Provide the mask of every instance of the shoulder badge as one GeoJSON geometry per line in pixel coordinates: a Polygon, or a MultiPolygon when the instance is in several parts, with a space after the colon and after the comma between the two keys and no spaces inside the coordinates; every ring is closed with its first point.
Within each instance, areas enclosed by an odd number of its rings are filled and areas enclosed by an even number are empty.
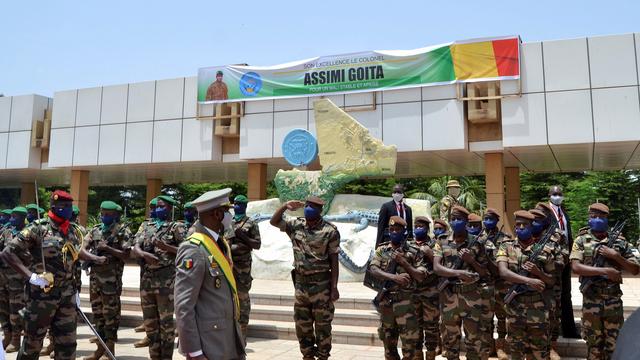
{"type": "Polygon", "coordinates": [[[188,259],[184,259],[181,264],[181,268],[182,268],[186,270],[191,270],[189,269],[193,268],[193,259],[191,258],[186,258],[188,259]]]}

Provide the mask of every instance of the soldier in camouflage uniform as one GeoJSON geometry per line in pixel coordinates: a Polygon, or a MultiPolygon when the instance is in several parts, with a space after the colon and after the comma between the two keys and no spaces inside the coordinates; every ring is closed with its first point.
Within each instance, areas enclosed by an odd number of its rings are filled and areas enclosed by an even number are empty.
{"type": "Polygon", "coordinates": [[[277,227],[288,235],[292,242],[294,261],[292,274],[295,290],[294,317],[297,337],[302,355],[304,360],[318,359],[325,360],[329,358],[331,347],[331,325],[334,315],[334,302],[338,300],[339,294],[337,286],[339,271],[338,258],[340,239],[340,235],[336,227],[322,218],[322,212],[325,201],[312,195],[305,202],[297,201],[288,201],[274,213],[270,221],[271,225],[277,227]],[[294,211],[304,207],[304,218],[284,219],[283,215],[286,210],[294,211]]]}
{"type": "Polygon", "coordinates": [[[228,89],[226,84],[223,80],[223,71],[216,71],[216,80],[210,84],[207,90],[205,98],[206,101],[217,100],[228,100],[228,89]]]}
{"type": "Polygon", "coordinates": [[[32,204],[28,204],[24,207],[27,209],[28,213],[26,219],[29,224],[40,218],[44,217],[44,209],[40,207],[36,204],[30,203],[32,204]]]}
{"type": "Polygon", "coordinates": [[[143,232],[136,235],[133,251],[136,257],[143,260],[144,268],[141,280],[141,298],[146,335],[150,339],[149,352],[151,360],[162,360],[171,359],[173,355],[175,335],[174,304],[175,260],[177,248],[184,239],[186,234],[186,230],[182,222],[169,221],[172,212],[172,208],[177,202],[169,196],[161,195],[157,197],[156,218],[151,225],[145,227],[143,232]]]}
{"type": "Polygon", "coordinates": [[[227,239],[231,248],[233,267],[233,273],[236,280],[239,300],[240,302],[240,316],[239,321],[242,333],[246,340],[249,318],[251,307],[249,292],[253,278],[251,277],[252,251],[260,248],[261,244],[260,232],[257,223],[246,216],[246,210],[248,201],[245,195],[239,195],[234,198],[234,208],[233,230],[227,239]]]}
{"type": "Polygon", "coordinates": [[[10,221],[12,210],[13,209],[3,209],[0,213],[0,230],[10,226],[10,221]]]}
{"type": "MultiPolygon", "coordinates": [[[[94,325],[99,335],[107,345],[110,351],[115,354],[115,342],[117,338],[118,325],[117,321],[121,311],[119,297],[119,292],[122,287],[122,273],[124,266],[124,262],[129,256],[129,250],[131,233],[128,229],[118,222],[118,205],[111,201],[103,201],[100,206],[101,212],[101,223],[94,226],[85,238],[82,250],[106,257],[107,261],[103,264],[90,264],[90,298],[94,325]]],[[[102,346],[98,345],[97,349],[92,356],[85,357],[85,360],[97,360],[106,352],[102,346]]]]}
{"type": "Polygon", "coordinates": [[[545,289],[552,289],[554,278],[552,274],[555,268],[555,246],[548,242],[533,262],[528,260],[531,254],[542,244],[538,244],[532,234],[532,223],[536,216],[527,211],[519,210],[514,213],[516,238],[511,241],[503,241],[498,251],[496,260],[499,268],[500,276],[510,284],[522,284],[527,286],[529,290],[517,296],[506,305],[508,337],[507,338],[511,359],[517,360],[530,359],[547,359],[549,355],[548,349],[549,319],[549,305],[544,293],[545,289]],[[523,276],[518,273],[525,269],[530,276],[523,276]]]}
{"type": "Polygon", "coordinates": [[[184,223],[186,230],[190,230],[193,225],[198,218],[198,213],[195,207],[196,206],[193,206],[191,202],[187,202],[184,206],[183,216],[184,218],[184,223]]]}
{"type": "Polygon", "coordinates": [[[491,307],[487,313],[483,317],[483,332],[487,337],[484,341],[491,356],[495,354],[500,360],[505,360],[508,358],[505,348],[505,340],[507,332],[506,325],[506,314],[504,310],[504,297],[509,287],[499,276],[496,260],[497,251],[502,242],[510,240],[509,236],[502,232],[497,226],[500,219],[500,215],[496,209],[488,208],[483,216],[483,225],[484,229],[479,240],[484,245],[490,271],[491,277],[487,283],[483,288],[483,298],[494,299],[490,301],[491,307]],[[493,317],[494,313],[497,319],[497,328],[498,338],[495,342],[493,339],[494,327],[493,317]]]}
{"type": "Polygon", "coordinates": [[[596,203],[589,206],[589,227],[582,229],[573,244],[570,259],[573,272],[582,277],[596,277],[592,285],[583,290],[582,325],[582,335],[588,345],[588,360],[610,360],[614,351],[618,334],[624,322],[621,285],[622,280],[621,272],[625,271],[637,276],[640,269],[638,260],[632,253],[630,245],[622,235],[617,238],[612,247],[608,247],[608,221],[609,209],[605,204],[596,203]],[[603,256],[605,260],[605,267],[594,267],[596,256],[603,256]]]}
{"type": "Polygon", "coordinates": [[[434,264],[435,272],[441,277],[446,278],[453,283],[442,290],[440,300],[444,357],[448,359],[458,359],[460,350],[461,326],[463,327],[465,334],[466,359],[480,359],[486,351],[483,347],[483,341],[480,331],[484,303],[481,298],[481,288],[489,274],[486,255],[481,243],[477,242],[470,247],[471,243],[476,237],[468,233],[467,226],[469,212],[463,207],[455,205],[451,211],[451,227],[452,231],[446,238],[442,237],[436,243],[434,251],[434,264]],[[458,269],[453,269],[458,259],[462,259],[462,267],[458,269]]]}
{"type": "Polygon", "coordinates": [[[417,216],[414,222],[414,240],[409,242],[410,246],[418,248],[423,258],[421,259],[425,272],[425,279],[416,283],[416,290],[414,294],[414,303],[418,326],[418,337],[416,359],[422,359],[422,344],[426,349],[426,360],[435,360],[437,348],[439,344],[440,335],[439,326],[440,317],[439,306],[439,293],[437,289],[438,278],[433,269],[433,250],[436,239],[432,239],[428,236],[430,220],[423,216],[417,216]]]}
{"type": "Polygon", "coordinates": [[[460,183],[456,180],[448,180],[446,187],[448,193],[441,199],[440,204],[440,218],[448,222],[452,221],[451,220],[451,212],[454,206],[459,205],[458,197],[460,194],[460,183]]]}
{"type": "MultiPolygon", "coordinates": [[[[25,301],[25,282],[23,276],[17,272],[5,262],[0,262],[0,320],[4,335],[3,346],[8,354],[19,350],[21,336],[23,329],[23,321],[18,311],[24,307],[25,301]]],[[[22,207],[16,207],[12,211],[8,225],[2,231],[0,238],[0,251],[4,249],[11,241],[25,226],[25,219],[27,212],[26,208],[22,207]]]]}
{"type": "MultiPolygon", "coordinates": [[[[25,324],[25,336],[17,358],[23,360],[34,360],[38,358],[47,330],[50,326],[55,345],[56,359],[75,359],[76,341],[76,307],[79,301],[75,276],[77,263],[82,239],[79,230],[69,220],[72,214],[72,197],[64,191],[57,190],[52,193],[50,210],[47,218],[33,223],[24,229],[10,242],[2,253],[2,259],[7,262],[18,272],[30,280],[29,293],[24,314],[25,324]],[[32,267],[36,272],[33,272],[27,267],[32,258],[35,263],[32,267]]],[[[100,263],[106,259],[89,254],[83,254],[83,260],[90,260],[100,263]]]]}

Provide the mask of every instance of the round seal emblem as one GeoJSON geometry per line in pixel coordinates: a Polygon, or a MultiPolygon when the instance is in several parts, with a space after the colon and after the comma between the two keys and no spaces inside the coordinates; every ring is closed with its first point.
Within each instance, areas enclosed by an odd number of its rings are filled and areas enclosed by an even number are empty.
{"type": "Polygon", "coordinates": [[[286,161],[293,166],[302,166],[310,164],[316,157],[318,152],[317,142],[315,138],[311,133],[304,129],[293,129],[285,137],[282,143],[282,152],[286,161]]]}
{"type": "Polygon", "coordinates": [[[257,96],[262,87],[262,81],[260,75],[254,72],[248,72],[243,75],[240,80],[239,84],[239,88],[242,94],[246,96],[251,96],[249,97],[257,96]]]}

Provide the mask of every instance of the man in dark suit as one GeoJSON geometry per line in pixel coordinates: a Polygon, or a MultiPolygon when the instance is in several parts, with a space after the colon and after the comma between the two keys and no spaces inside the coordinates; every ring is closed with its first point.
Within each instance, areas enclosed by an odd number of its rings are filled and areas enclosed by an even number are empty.
{"type": "MultiPolygon", "coordinates": [[[[561,311],[561,318],[562,334],[564,338],[580,338],[575,326],[573,308],[571,297],[571,266],[565,266],[562,273],[561,311]]],[[[550,207],[553,211],[554,215],[558,221],[558,228],[562,231],[566,238],[569,251],[571,251],[573,244],[573,238],[569,216],[562,204],[564,199],[562,186],[556,185],[552,185],[549,190],[550,207]]]]}
{"type": "Polygon", "coordinates": [[[385,203],[381,206],[379,213],[378,229],[375,247],[376,248],[383,242],[385,242],[388,237],[388,223],[391,216],[398,216],[404,219],[407,224],[406,229],[408,239],[413,237],[412,209],[403,201],[404,197],[404,187],[400,184],[396,184],[393,188],[392,197],[394,198],[390,201],[385,203]]]}

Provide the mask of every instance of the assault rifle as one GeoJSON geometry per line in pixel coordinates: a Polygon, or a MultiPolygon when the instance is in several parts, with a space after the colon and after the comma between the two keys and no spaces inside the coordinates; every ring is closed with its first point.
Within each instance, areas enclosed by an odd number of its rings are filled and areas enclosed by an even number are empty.
{"type": "MultiPolygon", "coordinates": [[[[589,289],[595,282],[606,280],[606,276],[580,276],[580,285],[579,290],[583,293],[589,289]]],[[[626,223],[626,219],[622,223],[618,222],[615,225],[608,234],[608,238],[607,247],[613,248],[616,241],[620,235],[626,223]]],[[[605,266],[606,258],[600,254],[598,251],[601,244],[599,244],[594,247],[593,264],[591,266],[601,268],[605,266]]]]}
{"type": "MultiPolygon", "coordinates": [[[[541,238],[534,246],[534,250],[529,256],[527,261],[534,262],[536,258],[540,255],[544,248],[556,231],[558,220],[554,218],[553,222],[549,226],[543,234],[541,238]]],[[[527,285],[521,284],[513,284],[509,289],[504,299],[504,303],[508,304],[517,296],[527,292],[534,290],[527,285]]],[[[518,275],[528,277],[529,271],[522,269],[518,272],[518,275]]]]}
{"type": "MultiPolygon", "coordinates": [[[[372,301],[372,303],[377,310],[379,308],[380,304],[388,294],[390,290],[395,284],[395,282],[391,280],[385,280],[382,284],[382,286],[372,301]]],[[[389,274],[395,274],[397,270],[398,264],[393,257],[392,257],[385,270],[384,271],[389,274]]],[[[404,252],[409,252],[409,248],[405,237],[405,239],[398,249],[404,252]]]]}
{"type": "MultiPolygon", "coordinates": [[[[106,240],[108,246],[112,245],[114,238],[122,237],[125,233],[127,228],[131,225],[131,220],[123,224],[119,230],[115,235],[113,234],[109,236],[106,240]]],[[[83,261],[81,268],[86,271],[93,265],[93,261],[83,261]]],[[[102,256],[102,251],[92,247],[89,252],[97,256],[102,256]]]]}
{"type": "MultiPolygon", "coordinates": [[[[448,286],[452,284],[455,278],[441,278],[437,286],[438,291],[441,292],[448,288],[448,286]]],[[[461,256],[457,255],[454,263],[452,269],[455,270],[460,270],[464,264],[461,256]]],[[[473,238],[469,243],[466,248],[472,248],[478,241],[482,233],[480,233],[473,238]]]]}

